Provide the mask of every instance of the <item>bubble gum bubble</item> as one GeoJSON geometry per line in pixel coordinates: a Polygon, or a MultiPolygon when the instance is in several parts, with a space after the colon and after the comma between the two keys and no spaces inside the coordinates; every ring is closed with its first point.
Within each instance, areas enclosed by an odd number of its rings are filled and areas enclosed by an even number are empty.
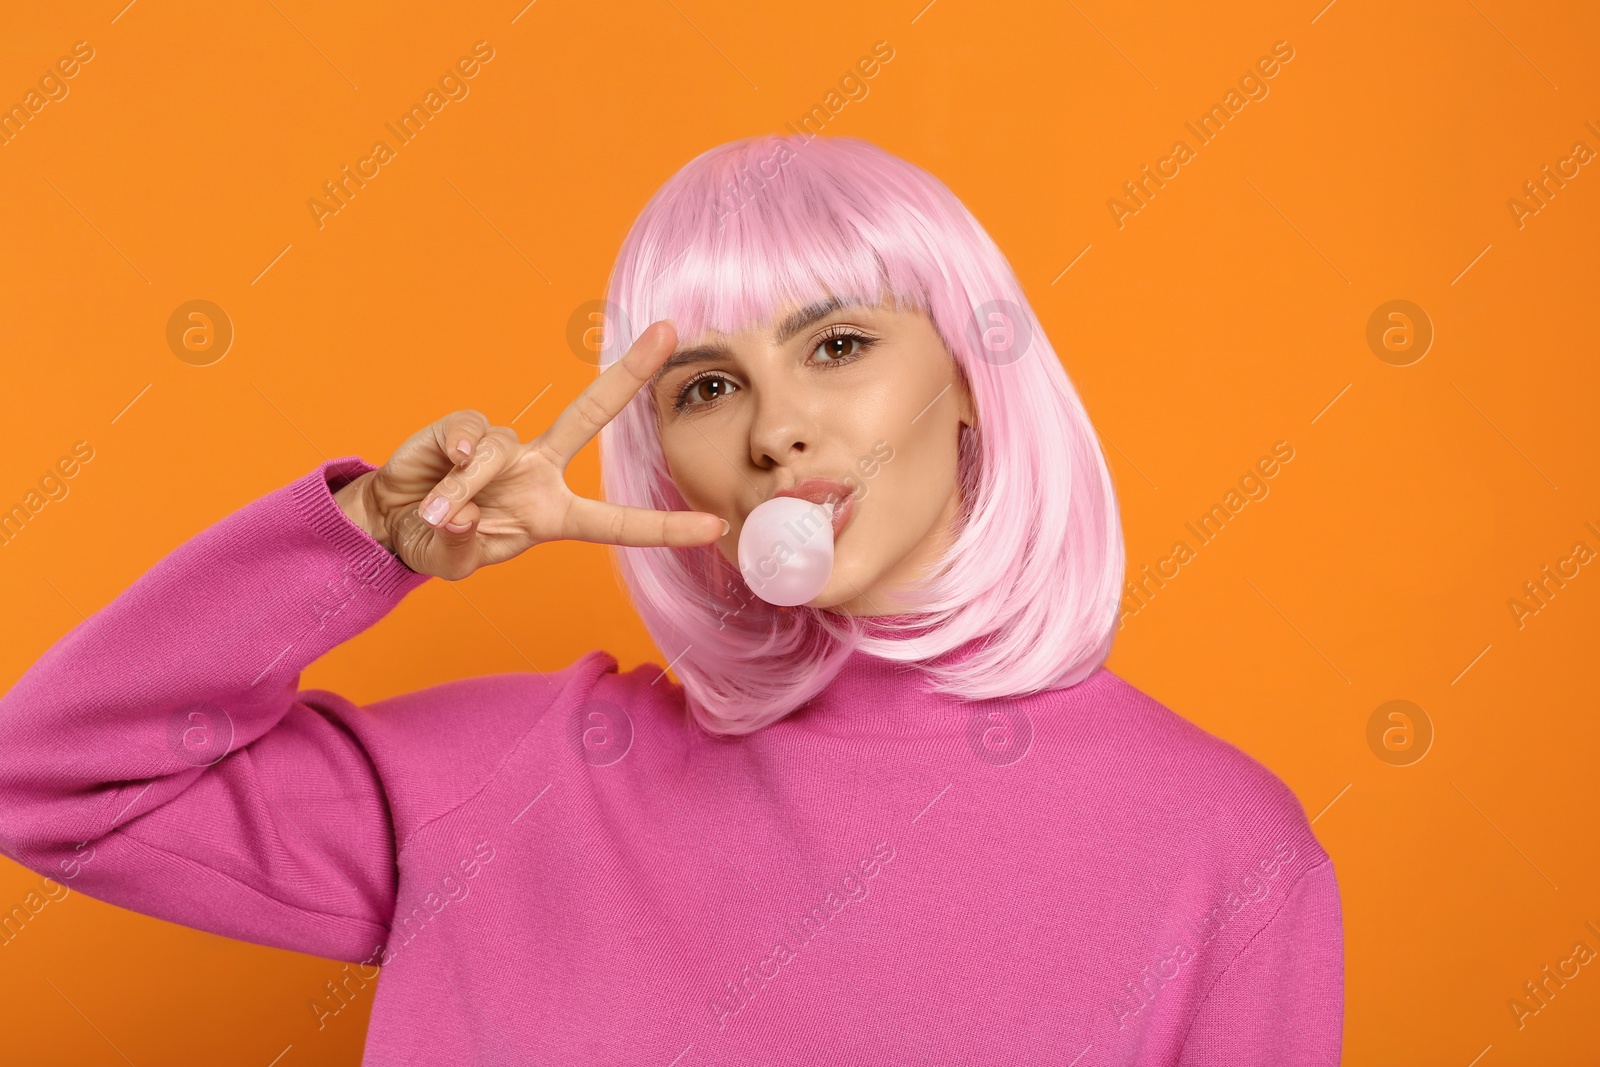
{"type": "Polygon", "coordinates": [[[765,501],[750,512],[741,531],[737,553],[740,570],[752,591],[768,603],[780,606],[803,605],[821,593],[830,578],[834,560],[833,503],[819,505],[796,497],[778,496],[765,501]]]}

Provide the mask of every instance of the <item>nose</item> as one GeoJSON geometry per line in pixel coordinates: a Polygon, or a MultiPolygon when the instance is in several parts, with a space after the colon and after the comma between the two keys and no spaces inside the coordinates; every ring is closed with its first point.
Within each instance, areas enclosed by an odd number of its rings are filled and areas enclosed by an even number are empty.
{"type": "Polygon", "coordinates": [[[749,434],[751,460],[756,466],[763,469],[790,464],[809,450],[817,441],[818,425],[815,408],[806,401],[798,384],[788,380],[755,383],[756,395],[749,434]]]}

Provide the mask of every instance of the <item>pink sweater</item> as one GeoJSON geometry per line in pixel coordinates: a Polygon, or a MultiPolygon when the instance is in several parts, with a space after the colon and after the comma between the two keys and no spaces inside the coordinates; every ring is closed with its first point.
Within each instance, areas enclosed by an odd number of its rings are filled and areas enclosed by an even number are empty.
{"type": "MultiPolygon", "coordinates": [[[[715,739],[686,724],[682,692],[653,664],[619,674],[614,656],[595,650],[553,674],[507,673],[461,679],[361,706],[331,691],[298,688],[307,664],[377,622],[422,582],[341,512],[329,490],[372,466],[350,456],[329,462],[201,531],[51,648],[0,701],[0,852],[95,898],[206,931],[345,961],[345,997],[377,980],[364,1064],[789,1064],[1332,1065],[1341,1054],[1343,944],[1336,874],[1294,795],[1271,772],[1104,669],[1069,690],[967,706],[920,692],[912,674],[858,651],[822,695],[780,722],[742,739],[715,739]]],[[[342,1004],[331,992],[313,1012],[328,1016],[342,1004]]]]}

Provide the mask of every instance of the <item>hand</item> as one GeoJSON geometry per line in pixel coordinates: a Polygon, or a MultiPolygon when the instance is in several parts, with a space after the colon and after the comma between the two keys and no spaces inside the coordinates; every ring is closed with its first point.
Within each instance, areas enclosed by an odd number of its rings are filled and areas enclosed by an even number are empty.
{"type": "Polygon", "coordinates": [[[414,571],[458,581],[485,565],[502,562],[541,542],[569,539],[626,546],[692,546],[713,543],[727,532],[727,522],[716,515],[625,506],[576,496],[566,485],[563,472],[575,454],[624,408],[675,348],[677,332],[668,321],[651,324],[622,357],[585,388],[543,434],[524,444],[510,427],[494,426],[477,410],[451,412],[407,439],[381,468],[359,476],[333,494],[347,514],[414,571]]]}

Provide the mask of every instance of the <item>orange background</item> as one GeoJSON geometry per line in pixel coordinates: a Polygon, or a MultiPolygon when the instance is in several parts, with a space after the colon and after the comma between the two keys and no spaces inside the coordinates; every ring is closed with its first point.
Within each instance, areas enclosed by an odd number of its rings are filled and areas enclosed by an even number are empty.
{"type": "MultiPolygon", "coordinates": [[[[697,0],[601,5],[250,3],[19,5],[0,36],[0,104],[19,100],[80,39],[95,55],[0,153],[6,221],[0,280],[7,449],[0,456],[0,507],[9,508],[82,439],[95,456],[0,554],[0,675],[8,686],[49,646],[187,537],[329,457],[356,453],[378,463],[409,433],[454,408],[477,407],[531,439],[594,373],[564,340],[572,310],[600,295],[621,237],[654,188],[701,150],[799,120],[881,39],[895,55],[822,132],[865,137],[941,176],[990,231],[1012,262],[1107,444],[1123,510],[1131,577],[1155,562],[1279,440],[1295,458],[1120,631],[1111,669],[1272,768],[1297,792],[1337,867],[1346,919],[1349,1064],[1590,1063],[1600,1034],[1600,964],[1588,966],[1519,1031],[1507,1002],[1600,924],[1595,656],[1600,564],[1589,562],[1521,626],[1507,603],[1581,541],[1600,551],[1593,320],[1600,164],[1590,162],[1520,228],[1507,202],[1581,140],[1600,150],[1600,14],[1592,5],[1471,0],[1206,5],[841,3],[772,7],[697,0]],[[496,49],[469,87],[320,229],[306,204],[481,39],[496,49]],[[168,316],[193,298],[216,302],[237,331],[224,359],[195,367],[167,347],[168,316]],[[1436,332],[1422,360],[1395,367],[1368,348],[1368,317],[1393,298],[1418,304],[1436,332]],[[1420,762],[1391,766],[1368,745],[1368,719],[1392,698],[1420,706],[1435,735],[1420,762]],[[1213,143],[1200,147],[1186,129],[1280,40],[1295,52],[1213,143]],[[1196,156],[1119,229],[1106,202],[1182,137],[1196,156]]],[[[193,931],[73,895],[46,907],[0,955],[5,1045],[19,1063],[358,1063],[371,997],[317,1028],[308,1003],[340,965],[193,931]]],[[[428,582],[382,624],[320,661],[302,680],[367,701],[474,673],[560,668],[599,646],[631,665],[660,656],[632,612],[601,545],[559,542],[459,583],[428,582]]],[[[20,902],[40,877],[0,862],[0,908],[20,902]]],[[[576,491],[600,494],[596,448],[570,468],[576,491]]]]}

